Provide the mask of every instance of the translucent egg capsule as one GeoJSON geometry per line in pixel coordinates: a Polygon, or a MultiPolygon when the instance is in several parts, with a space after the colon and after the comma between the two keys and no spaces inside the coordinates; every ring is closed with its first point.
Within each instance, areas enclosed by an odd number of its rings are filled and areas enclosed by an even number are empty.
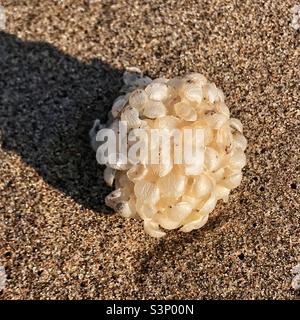
{"type": "MultiPolygon", "coordinates": [[[[168,79],[162,77],[152,81],[149,77],[145,77],[138,68],[130,68],[124,75],[124,86],[121,91],[125,93],[115,100],[111,111],[110,121],[107,126],[118,136],[119,132],[118,126],[121,121],[127,124],[128,132],[126,136],[118,139],[117,147],[126,145],[130,150],[138,141],[143,148],[149,147],[146,153],[139,152],[135,162],[128,151],[129,162],[125,164],[121,161],[126,154],[117,150],[114,154],[110,154],[107,159],[116,158],[115,164],[108,163],[103,173],[104,179],[109,186],[115,186],[116,190],[107,196],[105,202],[124,218],[136,218],[142,220],[145,232],[153,237],[159,238],[166,235],[165,230],[177,229],[183,232],[188,232],[203,227],[208,220],[218,201],[227,202],[230,198],[230,191],[239,186],[242,180],[242,170],[246,163],[245,150],[247,145],[247,141],[243,134],[243,127],[241,121],[230,117],[230,111],[225,102],[224,94],[215,84],[208,81],[202,74],[192,73],[185,76],[168,79]],[[182,143],[186,140],[172,137],[169,145],[162,148],[160,139],[165,135],[160,136],[155,142],[149,140],[153,131],[166,129],[173,134],[177,133],[183,134],[186,129],[201,129],[203,133],[201,149],[203,153],[203,159],[195,158],[190,163],[180,162],[173,152],[179,148],[185,148],[182,143]],[[151,162],[153,153],[158,151],[161,162],[155,163],[151,162]],[[144,130],[142,135],[138,134],[140,129],[144,130]]],[[[96,150],[98,145],[96,140],[97,132],[105,127],[97,120],[90,133],[92,147],[96,150]]],[[[187,140],[187,144],[193,147],[199,142],[192,138],[187,140]]]]}

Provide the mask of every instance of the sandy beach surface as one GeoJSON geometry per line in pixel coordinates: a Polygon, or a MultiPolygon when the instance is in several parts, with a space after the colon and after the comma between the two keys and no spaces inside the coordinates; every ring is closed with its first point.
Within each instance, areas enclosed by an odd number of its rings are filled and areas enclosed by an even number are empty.
{"type": "Polygon", "coordinates": [[[1,299],[279,299],[298,299],[297,293],[291,288],[292,274],[290,269],[300,261],[300,78],[299,32],[289,25],[293,15],[290,10],[297,0],[238,1],[230,0],[81,1],[77,0],[0,0],[6,15],[6,27],[0,34],[0,263],[5,269],[6,283],[0,294],[1,299]],[[174,76],[193,71],[202,73],[222,88],[232,115],[241,120],[249,143],[242,184],[231,193],[229,203],[219,202],[206,227],[187,234],[172,231],[163,239],[158,240],[145,235],[140,221],[126,220],[109,211],[104,204],[104,196],[110,191],[103,182],[102,172],[89,145],[88,132],[95,118],[105,119],[112,102],[118,96],[124,68],[135,65],[151,77],[174,76]]]}

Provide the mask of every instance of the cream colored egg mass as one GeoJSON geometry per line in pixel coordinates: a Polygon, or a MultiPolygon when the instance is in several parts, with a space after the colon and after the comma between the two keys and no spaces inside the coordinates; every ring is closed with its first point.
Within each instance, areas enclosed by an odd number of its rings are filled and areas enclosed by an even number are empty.
{"type": "MultiPolygon", "coordinates": [[[[104,178],[108,185],[115,185],[115,190],[106,197],[106,204],[125,218],[135,218],[142,219],[145,231],[151,236],[160,238],[166,234],[164,230],[178,229],[186,233],[200,228],[207,222],[209,215],[214,209],[218,200],[228,201],[229,192],[241,184],[242,170],[246,163],[245,151],[247,142],[243,134],[243,128],[241,123],[238,119],[230,118],[230,112],[224,101],[223,92],[201,74],[195,73],[171,79],[160,78],[152,81],[149,77],[144,77],[138,69],[132,68],[124,74],[123,95],[116,99],[110,113],[109,128],[116,128],[119,120],[128,122],[129,134],[134,134],[134,129],[140,127],[153,129],[158,128],[178,129],[187,128],[202,128],[204,132],[204,166],[200,172],[197,163],[186,169],[184,164],[180,165],[171,163],[167,165],[135,164],[124,166],[108,165],[104,171],[104,178]]],[[[98,129],[102,127],[97,120],[90,133],[92,144],[96,149],[95,135],[98,129]]]]}

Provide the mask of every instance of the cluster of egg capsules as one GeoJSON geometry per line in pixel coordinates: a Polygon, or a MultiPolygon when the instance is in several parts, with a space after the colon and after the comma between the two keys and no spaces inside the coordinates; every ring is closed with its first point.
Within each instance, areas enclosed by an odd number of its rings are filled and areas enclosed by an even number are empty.
{"type": "MultiPolygon", "coordinates": [[[[160,78],[152,80],[138,72],[129,71],[124,74],[125,85],[123,89],[124,94],[116,99],[111,110],[109,127],[117,132],[119,121],[126,121],[129,130],[128,135],[133,135],[136,128],[150,129],[171,129],[202,128],[204,135],[204,163],[184,164],[175,164],[172,160],[167,163],[153,164],[145,164],[142,160],[138,163],[130,163],[126,165],[107,164],[104,174],[104,179],[109,186],[115,185],[115,190],[106,197],[106,204],[124,217],[142,219],[146,233],[158,238],[166,234],[161,228],[168,230],[180,228],[184,233],[200,228],[205,224],[219,199],[227,202],[230,191],[241,183],[242,175],[242,168],[246,165],[245,150],[247,142],[243,134],[242,124],[238,119],[230,118],[230,112],[224,101],[224,96],[221,90],[199,73],[193,73],[171,79],[160,78]]],[[[95,136],[95,127],[93,128],[91,136],[95,136]]]]}

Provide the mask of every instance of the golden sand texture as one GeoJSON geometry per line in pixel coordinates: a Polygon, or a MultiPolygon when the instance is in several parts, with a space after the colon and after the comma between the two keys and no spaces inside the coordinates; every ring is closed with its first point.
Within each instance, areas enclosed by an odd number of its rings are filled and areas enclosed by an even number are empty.
{"type": "Polygon", "coordinates": [[[7,19],[5,32],[0,32],[0,114],[1,136],[0,167],[0,265],[4,266],[7,278],[5,287],[0,293],[0,299],[110,299],[172,299],[294,299],[298,296],[291,287],[292,275],[290,270],[300,259],[300,116],[299,81],[300,65],[299,32],[291,27],[293,0],[242,1],[216,0],[207,1],[175,0],[147,1],[3,0],[7,19]],[[109,191],[102,179],[102,168],[98,166],[88,140],[88,132],[95,117],[104,120],[113,100],[118,94],[124,67],[137,66],[151,77],[167,76],[171,77],[190,72],[200,72],[223,89],[233,117],[241,119],[249,145],[246,151],[248,161],[241,186],[233,191],[227,204],[219,203],[204,229],[185,234],[174,231],[159,241],[146,235],[140,221],[126,220],[109,212],[104,205],[104,197],[109,191]]]}

